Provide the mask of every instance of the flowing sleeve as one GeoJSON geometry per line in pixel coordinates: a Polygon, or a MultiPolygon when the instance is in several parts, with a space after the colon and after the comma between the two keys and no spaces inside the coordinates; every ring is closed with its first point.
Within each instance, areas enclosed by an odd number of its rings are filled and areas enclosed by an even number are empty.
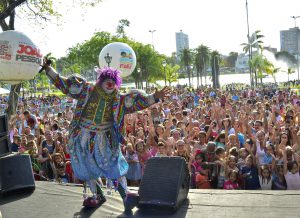
{"type": "Polygon", "coordinates": [[[83,94],[83,90],[87,90],[84,88],[89,85],[88,84],[87,81],[83,78],[79,76],[75,75],[71,75],[71,76],[67,78],[59,75],[52,67],[50,67],[46,69],[46,73],[49,78],[55,86],[65,94],[75,99],[79,99],[84,93],[83,94]]]}
{"type": "Polygon", "coordinates": [[[121,96],[121,101],[123,104],[125,114],[133,113],[147,108],[153,104],[157,103],[160,100],[154,98],[154,94],[147,94],[140,91],[136,91],[133,93],[126,94],[121,96]]]}

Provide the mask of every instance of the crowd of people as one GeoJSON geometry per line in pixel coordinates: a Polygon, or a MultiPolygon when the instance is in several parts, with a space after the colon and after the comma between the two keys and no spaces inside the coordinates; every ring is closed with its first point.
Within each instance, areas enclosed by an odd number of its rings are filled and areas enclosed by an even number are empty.
{"type": "MultiPolygon", "coordinates": [[[[300,190],[299,158],[300,152],[300,97],[290,89],[277,89],[272,86],[254,89],[244,87],[239,89],[232,85],[223,90],[218,90],[208,87],[196,89],[191,89],[184,87],[172,87],[172,93],[156,104],[145,110],[125,116],[125,142],[121,145],[123,154],[129,165],[129,169],[126,176],[129,186],[139,186],[148,159],[152,157],[181,156],[186,160],[191,177],[190,187],[200,189],[216,188],[220,189],[273,190],[300,190]]],[[[11,142],[11,151],[27,154],[31,156],[34,172],[37,179],[54,180],[60,182],[80,183],[74,176],[66,147],[70,130],[69,126],[74,114],[72,110],[76,103],[72,99],[53,97],[33,97],[25,99],[20,99],[17,112],[9,121],[9,135],[11,142]]],[[[146,92],[152,92],[151,88],[146,92]]]]}

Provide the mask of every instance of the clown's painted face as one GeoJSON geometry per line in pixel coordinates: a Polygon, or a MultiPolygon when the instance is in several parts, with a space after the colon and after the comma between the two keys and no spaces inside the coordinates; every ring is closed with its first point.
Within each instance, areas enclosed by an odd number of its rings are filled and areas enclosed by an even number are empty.
{"type": "Polygon", "coordinates": [[[111,79],[106,79],[102,82],[101,86],[104,91],[108,94],[111,94],[116,88],[115,81],[114,81],[111,79]]]}

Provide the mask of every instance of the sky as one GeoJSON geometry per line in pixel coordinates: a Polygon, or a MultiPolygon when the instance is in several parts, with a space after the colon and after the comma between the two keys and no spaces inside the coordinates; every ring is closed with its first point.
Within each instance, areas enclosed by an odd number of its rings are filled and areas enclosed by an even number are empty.
{"type": "MultiPolygon", "coordinates": [[[[172,52],[176,52],[175,32],[179,32],[180,30],[189,35],[190,48],[195,48],[202,44],[206,45],[212,50],[218,50],[221,54],[228,55],[231,51],[242,53],[242,47],[240,44],[247,41],[246,0],[103,0],[100,4],[93,8],[83,10],[79,8],[73,8],[65,2],[72,0],[63,0],[64,4],[56,5],[63,16],[60,21],[60,25],[53,23],[48,23],[42,27],[28,20],[21,17],[17,17],[16,22],[16,30],[23,32],[33,40],[35,44],[39,46],[43,54],[52,53],[56,58],[66,56],[68,48],[91,38],[96,31],[107,31],[115,34],[119,19],[126,19],[130,21],[130,27],[125,30],[128,37],[145,44],[152,44],[152,35],[148,30],[156,30],[153,34],[153,43],[156,50],[160,53],[170,56],[172,52]]],[[[295,26],[294,21],[290,16],[300,16],[300,0],[248,0],[249,22],[250,34],[256,30],[260,30],[264,36],[264,45],[274,47],[280,50],[280,30],[286,30],[295,26]]],[[[297,26],[300,26],[300,17],[297,21],[297,26]]]]}

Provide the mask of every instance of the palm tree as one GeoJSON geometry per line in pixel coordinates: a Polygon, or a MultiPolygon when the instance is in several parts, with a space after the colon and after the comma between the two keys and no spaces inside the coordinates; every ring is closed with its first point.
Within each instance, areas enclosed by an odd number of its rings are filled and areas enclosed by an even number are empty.
{"type": "MultiPolygon", "coordinates": [[[[263,47],[263,41],[260,40],[265,36],[260,34],[261,32],[260,30],[256,30],[251,36],[248,36],[248,43],[242,43],[241,46],[243,46],[243,50],[245,53],[249,53],[249,67],[251,82],[251,86],[253,83],[252,71],[250,62],[252,58],[253,50],[253,48],[255,48],[257,49],[257,53],[262,53],[263,47]],[[259,52],[260,51],[262,52],[259,52]]],[[[257,84],[257,76],[256,71],[254,71],[255,83],[256,86],[257,84]]]]}
{"type": "Polygon", "coordinates": [[[210,63],[212,71],[212,78],[213,84],[213,88],[218,88],[220,87],[219,78],[220,73],[219,70],[220,56],[219,52],[215,50],[211,54],[211,59],[210,63]]]}
{"type": "Polygon", "coordinates": [[[166,67],[166,79],[169,83],[169,86],[171,86],[171,83],[174,82],[178,81],[178,73],[179,75],[178,71],[180,68],[180,66],[178,65],[172,66],[167,64],[166,67]]]}
{"type": "Polygon", "coordinates": [[[187,72],[189,80],[189,86],[191,86],[190,70],[190,66],[192,62],[193,56],[192,51],[189,49],[186,48],[182,50],[181,55],[181,61],[183,64],[187,72]]]}
{"type": "Polygon", "coordinates": [[[249,63],[252,68],[253,69],[256,76],[256,86],[257,84],[257,77],[260,78],[261,83],[262,85],[262,80],[266,74],[268,74],[272,75],[272,74],[274,67],[272,63],[264,56],[261,54],[255,54],[257,55],[253,56],[249,63]]]}
{"type": "Polygon", "coordinates": [[[197,74],[197,87],[199,87],[199,76],[201,81],[201,87],[202,85],[202,76],[205,75],[205,84],[206,82],[206,64],[208,63],[209,59],[209,55],[210,51],[209,47],[206,46],[202,44],[197,48],[195,50],[195,63],[194,63],[196,68],[197,74]]]}
{"type": "Polygon", "coordinates": [[[280,68],[275,68],[273,67],[272,69],[272,67],[268,69],[272,70],[268,73],[267,71],[268,75],[270,73],[274,79],[274,83],[276,84],[277,83],[276,80],[275,74],[279,72],[280,70],[280,68]]]}

